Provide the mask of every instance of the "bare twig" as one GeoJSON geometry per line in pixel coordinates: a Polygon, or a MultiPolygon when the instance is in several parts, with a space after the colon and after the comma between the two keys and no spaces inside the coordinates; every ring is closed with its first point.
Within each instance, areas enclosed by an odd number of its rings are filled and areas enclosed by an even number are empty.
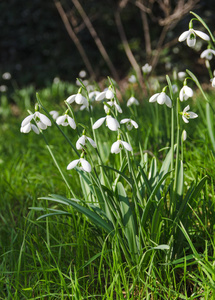
{"type": "Polygon", "coordinates": [[[145,42],[146,56],[147,61],[151,55],[152,50],[151,47],[151,43],[150,32],[148,23],[147,16],[146,12],[144,10],[140,10],[142,20],[143,28],[145,42]]]}
{"type": "Polygon", "coordinates": [[[75,6],[82,18],[87,27],[97,46],[102,56],[106,62],[114,78],[118,81],[119,81],[119,78],[118,73],[115,68],[108,54],[105,49],[92,24],[90,20],[85,12],[83,8],[78,0],[71,0],[75,6]]]}
{"type": "Polygon", "coordinates": [[[72,28],[71,24],[70,24],[66,14],[60,2],[58,1],[54,1],[56,7],[59,13],[67,31],[69,35],[73,41],[77,48],[82,58],[89,73],[93,80],[94,79],[97,78],[90,62],[84,49],[78,38],[72,28]]]}

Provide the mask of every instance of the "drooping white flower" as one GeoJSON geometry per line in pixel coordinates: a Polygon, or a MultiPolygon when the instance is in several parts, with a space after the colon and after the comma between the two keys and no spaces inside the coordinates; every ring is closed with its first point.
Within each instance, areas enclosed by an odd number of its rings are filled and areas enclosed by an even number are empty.
{"type": "Polygon", "coordinates": [[[152,66],[147,63],[143,66],[142,65],[142,70],[144,74],[147,74],[151,72],[152,68],[152,66]]]}
{"type": "Polygon", "coordinates": [[[104,107],[105,113],[108,113],[110,109],[108,106],[109,105],[109,106],[114,107],[116,108],[119,113],[122,113],[122,109],[121,108],[116,101],[116,100],[112,101],[108,101],[107,103],[108,105],[106,105],[105,103],[104,107]]]}
{"type": "Polygon", "coordinates": [[[75,101],[77,104],[82,105],[86,105],[86,107],[88,102],[87,99],[82,95],[80,94],[82,93],[77,93],[79,94],[75,94],[68,97],[65,101],[69,104],[73,103],[75,101]]]}
{"type": "Polygon", "coordinates": [[[119,139],[120,140],[118,140],[112,144],[111,149],[111,153],[113,153],[118,154],[123,148],[127,150],[127,151],[131,151],[133,150],[130,144],[126,142],[119,139]]]}
{"type": "Polygon", "coordinates": [[[182,71],[178,72],[178,77],[181,81],[182,80],[187,76],[186,72],[182,71]]]}
{"type": "Polygon", "coordinates": [[[185,141],[187,138],[187,134],[186,130],[183,130],[182,132],[182,136],[181,136],[183,141],[185,141]]]}
{"type": "Polygon", "coordinates": [[[206,58],[204,59],[211,60],[213,58],[213,54],[215,57],[215,50],[209,49],[207,49],[203,51],[200,56],[202,58],[206,58]]]}
{"type": "Polygon", "coordinates": [[[95,99],[96,101],[100,101],[104,99],[106,99],[110,100],[114,98],[114,94],[112,90],[110,88],[105,90],[104,91],[99,93],[96,97],[95,99]]]}
{"type": "Polygon", "coordinates": [[[117,120],[111,116],[109,115],[105,116],[107,117],[103,117],[98,120],[93,124],[92,128],[95,129],[99,128],[104,122],[106,119],[106,125],[109,129],[113,131],[117,131],[120,126],[117,120]]]}
{"type": "Polygon", "coordinates": [[[149,102],[156,102],[156,100],[158,104],[163,105],[164,103],[169,107],[171,108],[172,106],[172,102],[168,95],[167,96],[165,92],[160,92],[162,93],[158,93],[154,94],[151,98],[150,96],[149,102]]]}
{"type": "Polygon", "coordinates": [[[51,126],[51,122],[49,118],[43,114],[37,111],[35,113],[28,116],[23,120],[21,124],[21,128],[20,131],[24,133],[28,133],[31,129],[36,133],[38,134],[39,129],[38,131],[37,129],[40,128],[41,130],[45,130],[48,126],[51,126]],[[37,127],[35,125],[31,124],[31,121],[34,120],[37,125],[37,127]],[[35,129],[35,127],[38,128],[36,129],[35,129]]]}
{"type": "Polygon", "coordinates": [[[210,37],[208,35],[201,31],[192,29],[191,27],[189,30],[184,32],[180,35],[178,41],[179,39],[179,42],[185,41],[185,40],[187,41],[187,45],[190,47],[194,47],[196,43],[196,35],[203,39],[204,40],[209,41],[210,39],[210,37]]]}
{"type": "Polygon", "coordinates": [[[186,106],[181,114],[182,114],[182,118],[185,123],[189,123],[189,119],[193,119],[198,117],[198,115],[196,113],[189,111],[190,107],[189,105],[187,106],[186,106]]]}
{"type": "Polygon", "coordinates": [[[134,127],[136,130],[138,127],[138,125],[134,120],[126,118],[124,120],[123,118],[120,122],[120,124],[126,124],[126,126],[129,131],[134,127]]]}
{"type": "Polygon", "coordinates": [[[73,129],[76,129],[76,124],[73,118],[71,118],[68,114],[64,114],[64,115],[58,117],[56,121],[57,124],[59,125],[66,126],[71,125],[69,126],[73,129]]]}
{"type": "Polygon", "coordinates": [[[93,91],[89,93],[89,98],[92,103],[95,99],[100,93],[99,91],[93,91]]]}
{"type": "Polygon", "coordinates": [[[132,96],[128,99],[127,103],[127,107],[134,105],[139,105],[139,101],[134,97],[132,96]]]}
{"type": "Polygon", "coordinates": [[[131,75],[128,80],[130,83],[136,83],[137,81],[137,80],[135,75],[131,75]]]}
{"type": "Polygon", "coordinates": [[[53,119],[56,120],[58,118],[59,114],[57,111],[54,110],[49,112],[53,119]]]}
{"type": "Polygon", "coordinates": [[[182,102],[187,100],[189,98],[193,96],[193,90],[189,87],[186,85],[184,85],[180,91],[179,96],[180,101],[182,101],[182,102]]]}
{"type": "Polygon", "coordinates": [[[212,87],[215,87],[215,77],[211,79],[211,83],[212,87]]]}
{"type": "Polygon", "coordinates": [[[87,135],[83,135],[77,140],[76,144],[76,148],[79,150],[83,149],[83,146],[85,146],[87,141],[89,141],[89,142],[92,146],[92,147],[96,148],[97,147],[95,142],[91,138],[86,136],[87,135]]]}
{"type": "Polygon", "coordinates": [[[91,166],[89,162],[83,158],[79,158],[81,159],[77,159],[69,163],[68,167],[67,165],[67,170],[73,169],[74,168],[78,165],[80,165],[81,170],[88,172],[91,172],[91,166]]]}

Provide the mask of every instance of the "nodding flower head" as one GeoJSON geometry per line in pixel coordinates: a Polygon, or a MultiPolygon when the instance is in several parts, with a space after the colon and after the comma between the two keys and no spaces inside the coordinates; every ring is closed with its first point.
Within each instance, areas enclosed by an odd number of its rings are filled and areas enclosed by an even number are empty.
{"type": "Polygon", "coordinates": [[[182,114],[182,118],[185,123],[189,123],[189,119],[193,119],[198,117],[198,115],[196,113],[189,111],[190,107],[189,105],[187,106],[186,106],[181,114],[182,114]]]}
{"type": "Polygon", "coordinates": [[[187,99],[193,96],[193,90],[189,87],[186,85],[184,85],[180,91],[179,96],[180,101],[184,101],[189,100],[187,99]]]}
{"type": "Polygon", "coordinates": [[[156,102],[161,105],[165,104],[169,107],[171,108],[172,106],[172,102],[168,95],[167,96],[165,92],[160,92],[162,93],[158,93],[154,94],[151,98],[150,96],[149,102],[154,102],[158,101],[156,102]]]}
{"type": "Polygon", "coordinates": [[[68,170],[75,168],[77,166],[79,166],[81,169],[82,170],[86,172],[91,172],[91,166],[89,162],[83,158],[78,159],[72,161],[72,163],[71,161],[67,167],[67,171],[68,170]]]}
{"type": "Polygon", "coordinates": [[[192,29],[194,28],[190,28],[189,30],[184,32],[180,35],[178,41],[179,39],[179,42],[185,41],[185,40],[187,41],[187,45],[190,47],[194,47],[196,43],[196,35],[203,39],[204,40],[209,41],[210,39],[210,37],[206,34],[204,32],[197,30],[192,29]]]}
{"type": "Polygon", "coordinates": [[[119,139],[117,141],[112,144],[111,149],[111,153],[113,153],[118,154],[122,149],[126,149],[127,151],[131,151],[133,150],[130,144],[126,142],[119,139]]]}
{"type": "Polygon", "coordinates": [[[107,117],[103,117],[98,120],[93,124],[92,128],[95,129],[99,128],[104,122],[105,120],[106,122],[106,126],[112,131],[117,131],[120,127],[120,126],[117,120],[111,116],[109,115],[105,116],[107,117]]]}

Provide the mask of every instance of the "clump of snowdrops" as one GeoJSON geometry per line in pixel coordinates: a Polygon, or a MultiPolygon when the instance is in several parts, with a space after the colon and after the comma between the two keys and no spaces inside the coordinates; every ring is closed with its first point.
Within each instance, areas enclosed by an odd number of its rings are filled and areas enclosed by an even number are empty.
{"type": "MultiPolygon", "coordinates": [[[[192,208],[206,181],[206,176],[199,181],[191,183],[185,190],[184,175],[183,149],[187,136],[186,130],[190,122],[194,122],[198,116],[197,112],[192,112],[192,99],[194,92],[191,87],[193,82],[197,85],[207,102],[206,107],[206,121],[210,138],[215,150],[215,142],[211,118],[211,106],[196,76],[187,69],[182,85],[166,76],[166,86],[148,98],[153,110],[155,105],[163,105],[167,107],[171,122],[171,134],[170,147],[165,150],[165,156],[159,169],[156,157],[150,159],[141,142],[136,145],[132,145],[134,132],[139,130],[138,118],[145,118],[138,114],[137,106],[142,103],[132,93],[127,101],[127,110],[130,114],[123,115],[123,109],[126,105],[118,100],[116,87],[113,81],[109,77],[109,85],[103,92],[96,89],[91,90],[79,79],[80,87],[76,94],[69,96],[65,101],[65,111],[61,113],[54,111],[49,111],[44,107],[38,94],[34,113],[30,112],[21,125],[21,132],[26,133],[32,131],[43,136],[52,158],[63,178],[71,196],[67,198],[63,195],[50,195],[42,198],[61,205],[65,205],[65,210],[50,209],[49,213],[39,217],[39,219],[51,216],[64,214],[73,216],[66,208],[70,207],[84,214],[91,223],[107,234],[107,238],[115,242],[122,260],[126,262],[134,277],[142,272],[154,259],[167,264],[177,258],[184,256],[184,244],[188,239],[187,233],[192,223],[192,208]],[[71,157],[66,159],[64,167],[59,165],[51,148],[46,139],[45,130],[54,125],[59,129],[71,149],[71,157]],[[70,176],[79,176],[80,184],[80,192],[77,196],[70,186],[70,176]],[[77,109],[75,112],[74,107],[85,111],[88,116],[88,124],[79,123],[77,109]],[[107,150],[108,143],[103,143],[98,132],[103,130],[108,131],[108,135],[113,142],[107,150]],[[76,143],[72,143],[69,137],[64,132],[64,126],[68,126],[76,137],[76,143]],[[97,106],[103,106],[103,114],[97,121],[93,115],[97,106]],[[108,156],[115,156],[114,160],[104,160],[104,153],[108,153],[108,156]],[[67,170],[69,176],[65,176],[65,170],[67,170]]],[[[179,42],[186,41],[189,47],[195,47],[196,37],[202,38],[209,47],[201,53],[201,58],[205,59],[213,88],[215,84],[215,78],[210,68],[210,61],[215,54],[214,46],[215,40],[208,27],[200,17],[193,13],[195,18],[190,21],[189,30],[180,35],[179,42]],[[193,29],[194,20],[200,22],[209,34],[193,29]]],[[[150,76],[151,67],[147,64],[142,68],[144,77],[150,76]]],[[[136,80],[134,75],[128,79],[132,85],[136,80]]]]}

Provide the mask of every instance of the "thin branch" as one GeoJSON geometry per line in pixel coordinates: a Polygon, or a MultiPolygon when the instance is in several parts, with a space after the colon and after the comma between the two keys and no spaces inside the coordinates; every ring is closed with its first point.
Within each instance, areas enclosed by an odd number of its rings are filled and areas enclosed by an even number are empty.
{"type": "Polygon", "coordinates": [[[114,66],[105,49],[92,24],[90,20],[85,12],[83,8],[78,0],[71,0],[75,6],[82,18],[87,27],[97,46],[102,56],[106,62],[114,78],[118,81],[119,81],[119,78],[118,73],[114,66]]]}
{"type": "Polygon", "coordinates": [[[146,56],[147,61],[151,55],[152,50],[151,46],[151,42],[149,26],[148,24],[147,15],[145,11],[141,10],[140,11],[142,20],[143,28],[145,42],[146,56]]]}
{"type": "Polygon", "coordinates": [[[66,29],[70,37],[73,41],[77,48],[82,58],[89,73],[93,80],[94,79],[97,78],[90,62],[84,49],[78,38],[72,28],[71,24],[70,24],[66,14],[60,2],[58,1],[54,1],[56,7],[60,15],[66,29]]]}

